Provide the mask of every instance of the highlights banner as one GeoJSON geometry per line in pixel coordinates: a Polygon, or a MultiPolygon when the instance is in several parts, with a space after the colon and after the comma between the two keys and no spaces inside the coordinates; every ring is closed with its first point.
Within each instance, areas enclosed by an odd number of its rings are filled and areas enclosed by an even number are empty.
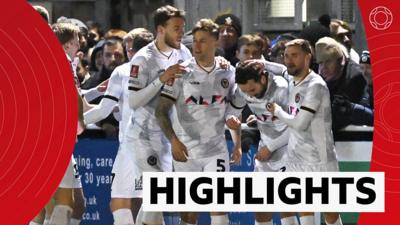
{"type": "MultiPolygon", "coordinates": [[[[25,225],[42,209],[56,189],[70,160],[76,139],[77,103],[75,85],[65,53],[49,27],[26,1],[22,0],[2,1],[3,10],[0,16],[0,155],[0,216],[2,225],[25,225]]],[[[400,134],[400,58],[399,54],[400,50],[400,2],[395,0],[359,0],[358,3],[365,27],[372,64],[375,110],[373,149],[371,163],[371,172],[384,172],[384,193],[376,194],[385,198],[378,201],[384,201],[384,212],[374,213],[362,212],[357,224],[362,225],[389,224],[400,224],[400,134]]]]}

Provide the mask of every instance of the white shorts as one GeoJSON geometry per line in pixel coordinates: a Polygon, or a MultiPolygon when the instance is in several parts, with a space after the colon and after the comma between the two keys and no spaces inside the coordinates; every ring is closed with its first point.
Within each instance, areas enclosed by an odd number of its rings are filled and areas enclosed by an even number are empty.
{"type": "Polygon", "coordinates": [[[338,172],[339,170],[338,163],[337,159],[326,163],[312,164],[288,163],[287,166],[287,171],[290,172],[338,172]]]}
{"type": "Polygon", "coordinates": [[[282,161],[260,161],[256,159],[255,158],[254,172],[285,172],[286,170],[286,163],[281,160],[282,161]]]}
{"type": "Polygon", "coordinates": [[[163,212],[155,212],[143,211],[142,218],[143,225],[144,224],[164,224],[163,217],[163,212]]]}
{"type": "Polygon", "coordinates": [[[76,162],[73,156],[71,156],[71,159],[68,166],[63,178],[60,184],[59,183],[59,188],[82,188],[82,185],[76,162]]]}
{"type": "Polygon", "coordinates": [[[229,155],[227,150],[223,153],[210,157],[198,159],[194,159],[190,158],[185,162],[179,162],[174,160],[173,162],[175,172],[228,172],[230,171],[229,162],[229,155]]]}
{"type": "Polygon", "coordinates": [[[111,198],[142,198],[142,172],[172,172],[172,156],[170,152],[170,144],[163,134],[159,133],[151,134],[149,139],[143,138],[139,134],[132,137],[126,136],[120,146],[112,171],[114,177],[111,188],[111,198]]]}
{"type": "Polygon", "coordinates": [[[112,170],[112,174],[111,197],[114,198],[132,198],[141,197],[141,180],[135,180],[135,175],[137,172],[137,167],[134,163],[133,154],[132,152],[123,151],[119,150],[117,153],[113,166],[112,170]],[[135,182],[129,182],[133,180],[135,182]],[[138,190],[140,186],[140,191],[138,190]]]}

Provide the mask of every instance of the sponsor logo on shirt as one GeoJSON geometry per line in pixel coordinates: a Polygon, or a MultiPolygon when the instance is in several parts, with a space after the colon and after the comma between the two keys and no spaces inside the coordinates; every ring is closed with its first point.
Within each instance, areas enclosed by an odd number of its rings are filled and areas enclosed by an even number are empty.
{"type": "Polygon", "coordinates": [[[131,66],[130,77],[134,78],[138,78],[139,70],[139,66],[137,65],[133,65],[131,66]]]}
{"type": "Polygon", "coordinates": [[[196,81],[190,81],[189,83],[192,85],[200,85],[200,82],[196,81]]]}
{"type": "Polygon", "coordinates": [[[195,96],[189,96],[189,97],[185,99],[185,103],[189,105],[209,105],[224,104],[228,101],[227,100],[226,96],[220,95],[211,95],[213,96],[209,97],[206,98],[202,96],[198,96],[194,97],[195,96]]]}

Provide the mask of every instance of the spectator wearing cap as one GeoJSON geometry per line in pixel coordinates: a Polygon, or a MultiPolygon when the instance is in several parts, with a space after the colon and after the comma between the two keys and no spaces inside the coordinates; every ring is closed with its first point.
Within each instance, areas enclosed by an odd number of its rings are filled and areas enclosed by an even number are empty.
{"type": "Polygon", "coordinates": [[[356,63],[360,63],[359,62],[360,59],[358,54],[352,47],[352,31],[348,23],[342,20],[337,19],[333,19],[330,24],[330,31],[333,38],[337,41],[342,44],[346,47],[351,59],[352,60],[356,63]]]}
{"type": "Polygon", "coordinates": [[[320,15],[318,22],[311,22],[309,26],[306,27],[300,32],[299,37],[309,41],[312,47],[314,48],[316,43],[320,38],[325,37],[330,37],[331,35],[329,26],[331,22],[331,19],[329,15],[322,15],[321,17],[320,15]]]}
{"type": "Polygon", "coordinates": [[[363,105],[367,106],[372,109],[374,109],[373,93],[373,89],[372,85],[373,85],[372,79],[371,68],[370,56],[369,51],[362,51],[362,53],[360,56],[360,60],[359,64],[363,72],[364,77],[367,83],[367,84],[362,102],[363,105]]]}
{"type": "Polygon", "coordinates": [[[215,23],[219,25],[219,47],[223,49],[224,52],[223,55],[232,65],[236,65],[239,60],[236,58],[236,54],[238,38],[242,35],[242,27],[240,19],[236,16],[232,14],[222,14],[215,19],[215,23]]]}
{"type": "MultiPolygon", "coordinates": [[[[311,22],[309,26],[306,27],[300,32],[299,37],[309,41],[311,46],[313,50],[315,49],[315,45],[318,40],[324,37],[330,37],[331,35],[329,25],[330,27],[331,20],[330,16],[325,14],[319,17],[318,22],[311,22]]],[[[310,66],[312,70],[317,73],[318,71],[318,65],[315,60],[315,58],[313,58],[310,66]]]]}
{"type": "Polygon", "coordinates": [[[317,41],[315,48],[316,59],[319,66],[319,73],[325,80],[329,88],[332,106],[332,129],[335,134],[340,129],[350,124],[357,125],[372,125],[373,121],[373,115],[372,110],[364,106],[360,105],[366,85],[366,81],[363,76],[360,66],[348,58],[348,54],[346,48],[340,43],[329,37],[324,37],[317,41]]]}

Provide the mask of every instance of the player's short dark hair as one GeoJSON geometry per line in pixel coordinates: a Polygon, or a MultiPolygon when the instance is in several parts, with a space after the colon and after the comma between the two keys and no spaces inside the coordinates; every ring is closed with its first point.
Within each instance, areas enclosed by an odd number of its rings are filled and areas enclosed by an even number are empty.
{"type": "Polygon", "coordinates": [[[133,42],[132,49],[136,52],[140,50],[143,47],[147,45],[154,40],[154,35],[148,30],[144,28],[136,28],[132,30],[124,37],[124,42],[127,41],[131,41],[133,42]]]}
{"type": "Polygon", "coordinates": [[[193,36],[197,31],[202,31],[207,32],[213,36],[218,40],[219,36],[219,27],[213,20],[209,19],[200,19],[202,20],[198,21],[192,30],[192,31],[193,36]]]}
{"type": "Polygon", "coordinates": [[[247,45],[253,45],[260,49],[260,51],[262,51],[264,46],[264,41],[260,35],[256,34],[244,34],[238,39],[238,43],[237,48],[239,51],[241,47],[247,45]]]}
{"type": "Polygon", "coordinates": [[[121,39],[117,37],[112,37],[110,38],[106,38],[104,43],[103,47],[106,46],[113,46],[119,44],[122,46],[123,46],[122,39],[121,39]]]}
{"type": "Polygon", "coordinates": [[[255,82],[259,82],[261,78],[261,77],[265,75],[265,73],[262,68],[259,64],[251,64],[239,63],[237,67],[236,66],[235,82],[238,84],[245,84],[250,80],[254,80],[255,82]]]}
{"type": "Polygon", "coordinates": [[[56,23],[52,25],[52,29],[55,34],[62,45],[63,45],[72,40],[76,34],[78,36],[80,31],[78,27],[75,25],[71,23],[66,23],[62,22],[64,23],[56,23]]]}
{"type": "Polygon", "coordinates": [[[292,46],[297,46],[301,48],[303,52],[307,53],[312,54],[312,49],[310,44],[309,41],[308,41],[304,39],[294,39],[294,40],[287,42],[285,45],[286,48],[292,46]]]}
{"type": "Polygon", "coordinates": [[[154,25],[156,30],[159,25],[164,26],[165,26],[168,20],[175,17],[184,19],[185,13],[183,10],[180,10],[172,6],[168,5],[158,8],[155,12],[154,19],[154,25]]]}

